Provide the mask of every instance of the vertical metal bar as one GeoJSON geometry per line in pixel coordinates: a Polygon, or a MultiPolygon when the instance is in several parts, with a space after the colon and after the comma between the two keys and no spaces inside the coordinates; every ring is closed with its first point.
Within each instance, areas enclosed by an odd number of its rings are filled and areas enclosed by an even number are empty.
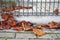
{"type": "Polygon", "coordinates": [[[46,14],[46,2],[48,1],[45,0],[45,10],[44,17],[46,14]]]}
{"type": "MultiPolygon", "coordinates": [[[[12,6],[12,2],[11,5],[10,6],[12,6]]],[[[11,13],[10,11],[9,15],[11,13]]],[[[8,0],[10,1],[12,0],[8,0]]],[[[12,7],[8,7],[10,8],[12,7]]]]}
{"type": "Polygon", "coordinates": [[[41,16],[42,14],[42,7],[43,3],[42,5],[43,2],[41,0],[41,16]]]}
{"type": "Polygon", "coordinates": [[[35,4],[36,2],[36,14],[35,14],[37,17],[37,0],[36,0],[35,4]]]}
{"type": "MultiPolygon", "coordinates": [[[[6,6],[6,3],[5,3],[5,6],[6,6]]],[[[6,2],[6,0],[5,1],[6,2]]],[[[6,8],[6,7],[5,8],[6,8]]]]}
{"type": "MultiPolygon", "coordinates": [[[[33,0],[32,1],[32,8],[33,6],[33,0]]],[[[32,10],[32,16],[33,14],[33,8],[32,10]]]]}
{"type": "MultiPolygon", "coordinates": [[[[27,16],[29,16],[29,9],[27,9],[27,16]]],[[[27,7],[29,7],[29,0],[27,2],[27,7]]]]}
{"type": "MultiPolygon", "coordinates": [[[[12,6],[12,5],[13,4],[9,5],[12,6]]],[[[12,0],[8,0],[10,1],[12,0]]],[[[10,6],[9,8],[11,8],[10,6]]]]}
{"type": "MultiPolygon", "coordinates": [[[[54,0],[53,5],[53,12],[54,11],[55,5],[55,0],[54,0]]],[[[54,14],[54,12],[53,13],[52,17],[54,14]]]]}
{"type": "Polygon", "coordinates": [[[51,12],[50,12],[51,0],[49,2],[49,16],[51,12]]]}
{"type": "MultiPolygon", "coordinates": [[[[58,1],[58,11],[59,9],[59,0],[58,1]]],[[[59,16],[59,11],[58,14],[59,16]]]]}
{"type": "Polygon", "coordinates": [[[41,4],[40,8],[41,6],[40,10],[40,14],[41,16],[42,8],[42,0],[41,1],[40,5],[41,4]]]}
{"type": "MultiPolygon", "coordinates": [[[[1,10],[2,8],[2,4],[1,5],[1,10]]],[[[1,12],[0,13],[2,13],[2,9],[1,12]]],[[[2,0],[0,1],[2,2],[2,0]]]]}
{"type": "MultiPolygon", "coordinates": [[[[27,16],[29,16],[29,9],[27,9],[27,16]]],[[[27,7],[29,7],[29,0],[27,2],[27,7]]]]}
{"type": "MultiPolygon", "coordinates": [[[[13,1],[15,2],[16,0],[13,1]]],[[[10,1],[11,1],[12,0],[10,0],[10,1]]],[[[16,13],[15,14],[16,16],[16,13]]]]}
{"type": "MultiPolygon", "coordinates": [[[[28,10],[30,9],[27,9],[27,11],[25,15],[26,16],[28,16],[29,11],[28,10]]],[[[27,8],[29,4],[28,0],[27,1],[26,6],[27,8]]],[[[25,4],[24,5],[25,7],[25,4]]]]}
{"type": "MultiPolygon", "coordinates": [[[[24,15],[24,8],[23,10],[23,17],[24,15]]],[[[23,8],[24,6],[24,0],[23,1],[23,8]]]]}
{"type": "MultiPolygon", "coordinates": [[[[42,8],[41,10],[41,15],[42,13],[42,8]]],[[[43,6],[43,2],[42,0],[42,4],[43,6]]],[[[43,7],[42,5],[41,7],[43,7]]],[[[42,14],[42,16],[43,16],[43,15],[42,14]]]]}
{"type": "MultiPolygon", "coordinates": [[[[20,6],[20,1],[18,0],[18,6],[20,6]]],[[[18,15],[20,16],[20,11],[19,9],[18,15]]]]}
{"type": "Polygon", "coordinates": [[[36,17],[37,15],[37,0],[36,1],[36,17]]]}

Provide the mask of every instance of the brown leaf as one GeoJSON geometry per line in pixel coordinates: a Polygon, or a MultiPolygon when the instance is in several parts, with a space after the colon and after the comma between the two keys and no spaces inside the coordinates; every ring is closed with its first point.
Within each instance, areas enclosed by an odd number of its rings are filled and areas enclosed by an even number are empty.
{"type": "Polygon", "coordinates": [[[40,29],[34,28],[33,29],[33,33],[37,35],[38,36],[42,36],[46,33],[40,29]]]}

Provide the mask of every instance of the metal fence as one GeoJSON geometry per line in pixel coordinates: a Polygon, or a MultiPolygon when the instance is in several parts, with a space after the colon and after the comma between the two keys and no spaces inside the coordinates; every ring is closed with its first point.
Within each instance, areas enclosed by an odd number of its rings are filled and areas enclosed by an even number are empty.
{"type": "MultiPolygon", "coordinates": [[[[32,9],[22,9],[18,11],[14,11],[15,16],[16,14],[24,16],[22,15],[25,15],[30,16],[28,15],[35,16],[33,15],[40,16],[53,16],[57,14],[55,13],[57,12],[57,13],[60,17],[60,12],[59,14],[60,10],[60,6],[59,8],[60,4],[60,0],[39,0],[41,1],[37,0],[9,0],[12,1],[16,2],[16,5],[23,6],[32,7],[32,9]],[[56,12],[54,12],[55,9],[57,9],[56,12]],[[57,11],[57,10],[58,10],[59,11],[57,11]]],[[[3,0],[6,1],[8,0],[3,0]]],[[[1,4],[0,6],[2,6],[1,4]]]]}

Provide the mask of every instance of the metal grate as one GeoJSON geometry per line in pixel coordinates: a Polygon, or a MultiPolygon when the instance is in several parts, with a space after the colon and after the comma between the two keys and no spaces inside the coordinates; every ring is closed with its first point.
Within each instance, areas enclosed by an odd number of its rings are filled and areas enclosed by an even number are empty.
{"type": "MultiPolygon", "coordinates": [[[[22,6],[23,5],[23,6],[26,6],[29,7],[29,6],[32,6],[33,7],[32,9],[22,9],[18,11],[14,11],[13,13],[14,13],[15,16],[17,14],[17,15],[21,15],[24,16],[25,15],[25,16],[30,16],[31,15],[31,16],[53,16],[56,15],[55,12],[53,12],[55,9],[58,9],[59,10],[59,12],[58,12],[58,16],[60,16],[60,13],[59,13],[60,12],[60,7],[59,6],[60,6],[60,0],[11,0],[11,1],[15,1],[16,2],[16,4],[22,6]]],[[[4,0],[4,1],[7,1],[7,0],[4,0]]],[[[8,1],[9,1],[9,0],[8,1]]],[[[2,5],[1,5],[2,6],[2,5]]]]}

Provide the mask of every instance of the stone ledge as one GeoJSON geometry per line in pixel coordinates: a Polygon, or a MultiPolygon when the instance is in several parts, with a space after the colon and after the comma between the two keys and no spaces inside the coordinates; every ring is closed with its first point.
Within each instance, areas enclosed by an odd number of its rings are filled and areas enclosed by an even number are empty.
{"type": "Polygon", "coordinates": [[[1,40],[60,40],[60,38],[24,38],[16,39],[12,39],[6,38],[8,39],[4,38],[6,39],[0,39],[1,40]]]}
{"type": "Polygon", "coordinates": [[[29,39],[32,40],[53,40],[49,38],[36,38],[34,39],[29,39]]]}
{"type": "MultiPolygon", "coordinates": [[[[44,28],[43,31],[49,33],[60,33],[60,29],[55,30],[57,29],[48,29],[44,28]]],[[[0,30],[0,32],[4,32],[13,33],[18,33],[18,31],[13,30],[9,29],[11,30],[0,30]]],[[[19,33],[24,32],[31,33],[33,31],[19,31],[19,33]]]]}
{"type": "Polygon", "coordinates": [[[30,40],[25,38],[24,38],[22,39],[6,39],[9,40],[30,40]]]}
{"type": "Polygon", "coordinates": [[[6,37],[10,38],[14,38],[15,37],[15,33],[0,33],[0,38],[6,38],[6,37]]]}
{"type": "Polygon", "coordinates": [[[16,38],[35,38],[37,37],[33,34],[23,34],[17,33],[16,36],[16,38]]]}
{"type": "Polygon", "coordinates": [[[38,36],[34,35],[34,33],[32,31],[21,31],[21,32],[17,32],[17,31],[11,31],[11,30],[9,31],[8,29],[7,31],[2,31],[0,32],[0,38],[5,38],[5,37],[8,37],[8,38],[60,38],[60,31],[54,31],[54,30],[48,32],[48,31],[45,31],[47,34],[44,35],[40,37],[38,37],[38,36]],[[53,31],[54,31],[54,32],[53,31]]]}
{"type": "Polygon", "coordinates": [[[40,37],[37,36],[37,38],[60,38],[60,34],[46,34],[40,37]]]}

